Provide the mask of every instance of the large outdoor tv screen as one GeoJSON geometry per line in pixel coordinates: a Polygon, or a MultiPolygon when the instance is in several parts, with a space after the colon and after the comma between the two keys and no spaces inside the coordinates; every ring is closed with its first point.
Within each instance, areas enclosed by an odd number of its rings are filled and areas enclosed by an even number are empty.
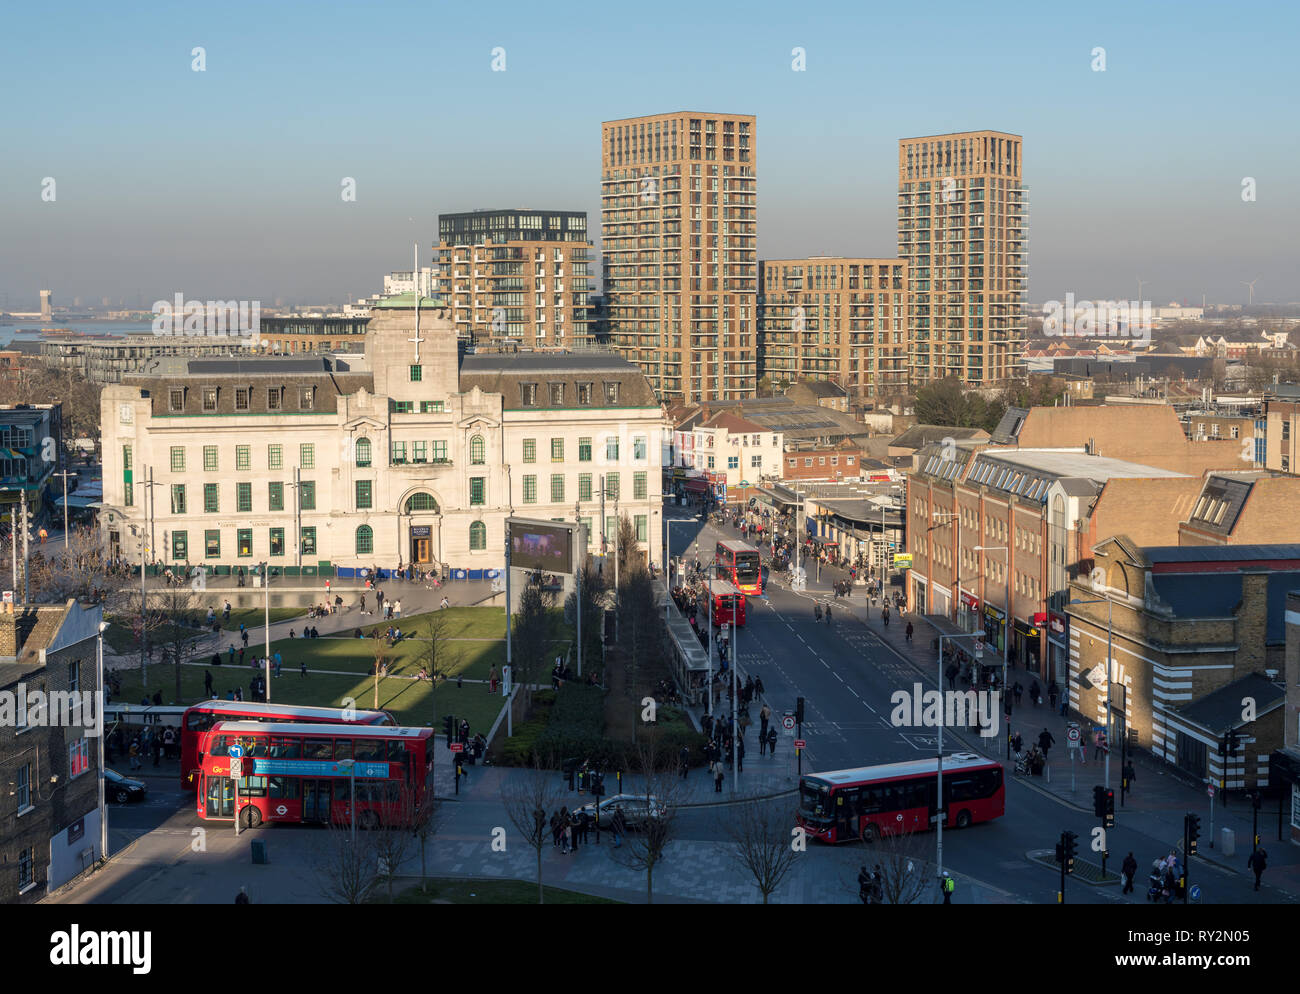
{"type": "Polygon", "coordinates": [[[524,569],[533,569],[557,573],[572,573],[571,552],[571,526],[558,525],[552,526],[515,523],[511,523],[511,566],[524,569]]]}

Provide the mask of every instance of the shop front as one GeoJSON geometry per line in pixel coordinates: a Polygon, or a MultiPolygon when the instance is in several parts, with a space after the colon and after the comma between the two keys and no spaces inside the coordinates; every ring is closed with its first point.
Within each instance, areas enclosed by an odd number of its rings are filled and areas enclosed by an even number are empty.
{"type": "Polygon", "coordinates": [[[1052,612],[1048,614],[1048,628],[1047,639],[1048,647],[1049,677],[1063,687],[1068,685],[1069,652],[1068,621],[1066,616],[1052,612]]]}
{"type": "Polygon", "coordinates": [[[981,630],[983,626],[981,621],[978,598],[966,591],[960,591],[958,616],[957,621],[960,628],[965,632],[975,632],[981,630]]]}
{"type": "Polygon", "coordinates": [[[945,617],[951,617],[952,601],[950,590],[936,583],[932,587],[930,613],[941,615],[945,617]]]}
{"type": "Polygon", "coordinates": [[[912,595],[910,600],[909,609],[912,613],[924,615],[929,613],[927,591],[927,583],[925,579],[908,569],[907,574],[911,580],[912,595]]]}
{"type": "Polygon", "coordinates": [[[1018,666],[1042,675],[1042,669],[1040,663],[1041,641],[1041,633],[1039,628],[1015,618],[1013,628],[1015,635],[1013,646],[1013,656],[1018,666]]]}
{"type": "Polygon", "coordinates": [[[1005,656],[1006,649],[1005,632],[1005,612],[991,605],[985,604],[982,619],[986,645],[996,647],[1000,656],[1005,656]]]}

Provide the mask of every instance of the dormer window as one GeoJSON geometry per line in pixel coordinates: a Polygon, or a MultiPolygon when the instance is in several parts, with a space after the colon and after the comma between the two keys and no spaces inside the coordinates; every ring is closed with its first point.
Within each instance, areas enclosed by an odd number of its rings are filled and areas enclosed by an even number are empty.
{"type": "Polygon", "coordinates": [[[237,388],[235,392],[235,409],[238,411],[245,411],[249,410],[250,404],[250,390],[246,388],[237,388]]]}
{"type": "Polygon", "coordinates": [[[214,387],[204,387],[202,390],[202,409],[206,412],[216,412],[218,405],[218,388],[214,387]]]}
{"type": "Polygon", "coordinates": [[[184,410],[184,388],[171,388],[169,391],[169,410],[173,412],[179,412],[184,410]]]}
{"type": "Polygon", "coordinates": [[[565,384],[561,383],[549,383],[550,405],[553,407],[563,407],[565,402],[565,384]]]}
{"type": "Polygon", "coordinates": [[[300,410],[314,410],[314,387],[310,386],[305,386],[300,388],[300,410]]]}
{"type": "Polygon", "coordinates": [[[281,407],[281,389],[273,387],[268,389],[267,394],[267,410],[279,410],[281,407]]]}
{"type": "Polygon", "coordinates": [[[577,383],[577,402],[579,406],[590,406],[592,402],[593,383],[588,382],[577,383]]]}
{"type": "Polygon", "coordinates": [[[537,383],[520,383],[521,401],[522,406],[527,407],[535,407],[537,404],[537,383]]]}
{"type": "Polygon", "coordinates": [[[619,391],[620,383],[616,381],[605,381],[604,386],[605,401],[609,405],[617,405],[619,402],[619,391]]]}

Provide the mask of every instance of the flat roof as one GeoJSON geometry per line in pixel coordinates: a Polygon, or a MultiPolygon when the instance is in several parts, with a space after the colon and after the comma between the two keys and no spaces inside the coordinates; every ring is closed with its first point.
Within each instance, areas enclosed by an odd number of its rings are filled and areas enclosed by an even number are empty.
{"type": "MultiPolygon", "coordinates": [[[[878,779],[912,776],[937,772],[937,761],[934,757],[875,766],[806,774],[804,778],[820,779],[834,785],[856,782],[867,778],[878,779]]],[[[962,752],[944,756],[944,772],[956,771],[972,767],[988,765],[997,762],[972,753],[962,752]]]]}
{"type": "MultiPolygon", "coordinates": [[[[279,715],[297,715],[320,718],[341,715],[348,709],[319,706],[304,706],[271,704],[260,702],[234,702],[222,699],[211,699],[192,706],[216,713],[229,713],[279,715]]],[[[351,712],[358,715],[382,715],[383,711],[358,709],[351,712]]]]}
{"type": "Polygon", "coordinates": [[[1073,450],[1011,449],[985,448],[977,458],[990,459],[1063,477],[1076,477],[1097,480],[1116,478],[1184,478],[1189,475],[1124,460],[1087,454],[1083,449],[1073,450]]]}
{"type": "Polygon", "coordinates": [[[465,355],[461,362],[461,373],[526,372],[530,371],[554,373],[604,371],[623,373],[640,372],[638,367],[614,353],[592,352],[534,352],[530,353],[478,353],[465,355]]]}
{"type": "Polygon", "coordinates": [[[417,738],[434,734],[432,727],[405,727],[381,725],[366,725],[335,723],[321,724],[290,722],[235,721],[221,721],[213,725],[211,730],[236,734],[271,733],[330,736],[345,734],[350,737],[377,738],[417,738]]]}

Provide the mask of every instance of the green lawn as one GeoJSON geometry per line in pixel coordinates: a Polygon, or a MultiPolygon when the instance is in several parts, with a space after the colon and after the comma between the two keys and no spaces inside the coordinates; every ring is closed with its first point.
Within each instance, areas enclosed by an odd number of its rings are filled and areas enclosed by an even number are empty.
{"type": "MultiPolygon", "coordinates": [[[[264,608],[232,608],[230,620],[221,624],[222,630],[238,632],[240,623],[251,629],[264,627],[266,614],[264,608]]],[[[308,607],[271,607],[270,612],[270,620],[272,624],[282,621],[306,616],[308,607]]],[[[217,620],[221,622],[222,612],[222,603],[218,602],[215,606],[217,620]]],[[[206,606],[203,613],[206,614],[206,606]]]]}
{"type": "MultiPolygon", "coordinates": [[[[537,904],[538,892],[536,883],[514,880],[471,880],[432,878],[405,891],[396,898],[396,904],[426,904],[439,901],[455,904],[537,904]]],[[[601,904],[605,905],[625,903],[544,885],[544,900],[547,905],[601,904]]],[[[376,898],[376,903],[387,901],[385,896],[376,898]]]]}
{"type": "MultiPolygon", "coordinates": [[[[505,701],[499,694],[491,695],[484,684],[466,684],[458,689],[454,680],[440,683],[434,693],[429,682],[388,677],[379,681],[378,706],[391,710],[402,724],[417,726],[434,725],[440,732],[442,715],[451,714],[469,719],[472,732],[487,733],[505,701]]],[[[292,670],[286,663],[281,677],[271,681],[271,700],[277,703],[341,707],[345,698],[352,697],[359,708],[373,708],[375,700],[373,677],[314,673],[302,678],[296,666],[292,670]]],[[[188,704],[204,699],[204,670],[212,671],[215,693],[222,697],[238,683],[248,700],[252,667],[203,667],[186,665],[182,669],[182,703],[188,704]]],[[[165,704],[174,704],[174,668],[156,665],[149,668],[148,697],[160,690],[165,704]]],[[[122,691],[115,700],[134,702],[145,696],[137,670],[119,671],[122,678],[122,691]]]]}
{"type": "MultiPolygon", "coordinates": [[[[105,633],[105,639],[113,653],[120,655],[139,651],[139,642],[135,636],[132,618],[120,618],[112,621],[105,633]]],[[[222,626],[224,631],[238,633],[240,622],[247,626],[261,628],[265,621],[264,609],[242,609],[231,611],[231,620],[222,626]]],[[[306,608],[271,608],[270,617],[272,624],[306,615],[306,608]]],[[[171,625],[151,634],[150,641],[155,645],[168,643],[171,637],[171,625]]],[[[192,632],[195,636],[211,634],[209,628],[198,629],[187,628],[186,632],[192,632]]],[[[221,614],[218,604],[217,619],[220,620],[221,614]]],[[[206,606],[201,610],[201,615],[206,615],[206,606]]]]}

